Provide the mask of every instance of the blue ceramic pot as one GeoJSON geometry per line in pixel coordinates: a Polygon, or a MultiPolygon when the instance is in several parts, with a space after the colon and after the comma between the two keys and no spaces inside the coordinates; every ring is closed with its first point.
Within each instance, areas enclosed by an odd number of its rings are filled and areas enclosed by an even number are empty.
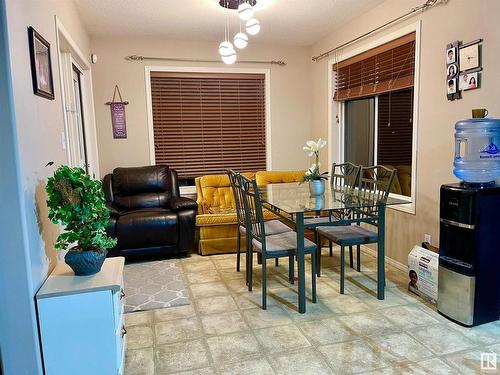
{"type": "Polygon", "coordinates": [[[105,259],[107,254],[107,249],[99,252],[93,251],[77,251],[70,249],[65,256],[65,261],[71,268],[77,276],[86,276],[95,274],[100,271],[105,259]]]}
{"type": "Polygon", "coordinates": [[[321,179],[322,180],[313,180],[309,181],[309,188],[311,196],[319,196],[324,194],[325,190],[325,181],[321,179]]]}

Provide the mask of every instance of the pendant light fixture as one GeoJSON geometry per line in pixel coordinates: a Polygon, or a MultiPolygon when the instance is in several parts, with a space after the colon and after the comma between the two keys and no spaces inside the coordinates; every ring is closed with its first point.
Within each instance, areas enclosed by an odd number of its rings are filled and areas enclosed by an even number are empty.
{"type": "Polygon", "coordinates": [[[261,28],[260,23],[256,18],[252,18],[246,22],[246,32],[250,35],[254,36],[258,34],[259,33],[261,28]]]}
{"type": "Polygon", "coordinates": [[[246,21],[247,21],[253,17],[254,13],[253,7],[248,3],[246,2],[242,2],[238,7],[238,14],[241,20],[246,21]]]}
{"type": "Polygon", "coordinates": [[[254,16],[254,6],[258,0],[219,0],[219,4],[226,10],[235,10],[237,11],[240,21],[240,30],[233,38],[233,43],[229,42],[230,26],[227,11],[225,14],[225,18],[224,41],[219,44],[219,53],[223,62],[227,64],[233,64],[236,62],[237,58],[235,47],[239,49],[244,49],[248,44],[249,39],[247,35],[257,35],[260,30],[260,23],[254,16]],[[241,30],[241,21],[245,21],[245,26],[246,34],[241,30]]]}

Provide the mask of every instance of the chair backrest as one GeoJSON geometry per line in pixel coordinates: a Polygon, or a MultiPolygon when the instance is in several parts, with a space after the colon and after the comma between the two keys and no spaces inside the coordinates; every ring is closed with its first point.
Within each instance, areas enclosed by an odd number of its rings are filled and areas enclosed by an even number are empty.
{"type": "Polygon", "coordinates": [[[104,180],[103,187],[108,203],[113,203],[122,209],[129,210],[147,208],[164,208],[168,206],[168,202],[171,198],[180,196],[177,178],[177,173],[172,169],[166,166],[147,166],[139,167],[115,168],[111,176],[106,176],[104,180]]]}
{"type": "Polygon", "coordinates": [[[262,203],[258,186],[255,179],[249,179],[242,175],[240,177],[245,215],[246,225],[247,231],[250,233],[251,237],[256,239],[262,243],[262,251],[265,252],[265,229],[263,212],[262,203]]]}
{"type": "Polygon", "coordinates": [[[396,169],[391,169],[381,165],[366,167],[361,166],[358,186],[362,196],[367,197],[373,197],[374,200],[379,200],[387,198],[391,190],[394,180],[396,172],[396,169]]]}
{"type": "Polygon", "coordinates": [[[258,186],[264,186],[269,184],[284,183],[299,182],[303,179],[305,171],[303,169],[298,171],[260,171],[256,172],[255,177],[256,183],[257,181],[258,186]]]}
{"type": "Polygon", "coordinates": [[[231,187],[233,192],[235,207],[237,218],[238,225],[244,226],[246,229],[246,224],[244,207],[243,196],[243,192],[241,184],[240,174],[228,168],[227,172],[231,187]]]}
{"type": "Polygon", "coordinates": [[[333,163],[331,171],[330,183],[332,187],[346,187],[353,188],[357,185],[360,171],[361,167],[356,165],[349,162],[344,163],[340,164],[333,163]]]}

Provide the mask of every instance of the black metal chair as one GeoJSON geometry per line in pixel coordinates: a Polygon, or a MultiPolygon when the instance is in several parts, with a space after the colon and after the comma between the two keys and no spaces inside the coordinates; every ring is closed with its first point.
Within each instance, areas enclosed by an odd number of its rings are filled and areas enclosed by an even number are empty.
{"type": "MultiPolygon", "coordinates": [[[[248,232],[246,227],[243,197],[243,193],[241,187],[241,181],[239,173],[229,169],[227,173],[233,193],[237,218],[238,231],[237,238],[237,262],[236,269],[238,273],[240,271],[241,255],[241,236],[243,235],[246,240],[246,248],[250,250],[251,246],[250,239],[247,235],[248,232]]],[[[278,220],[270,220],[265,222],[266,232],[269,235],[283,233],[292,230],[286,225],[278,220]]],[[[249,272],[251,272],[248,266],[248,258],[247,256],[246,273],[246,281],[249,282],[249,272]]]]}
{"type": "Polygon", "coordinates": [[[358,190],[356,194],[357,199],[367,202],[365,206],[355,210],[355,216],[351,221],[359,225],[341,226],[323,226],[316,229],[320,242],[322,237],[341,246],[340,258],[340,293],[344,294],[345,256],[345,247],[357,246],[357,265],[356,269],[360,272],[360,245],[374,243],[378,243],[378,234],[360,225],[361,221],[371,225],[378,226],[379,210],[377,203],[386,200],[392,187],[396,170],[387,168],[383,166],[375,166],[371,167],[361,167],[358,185],[358,190]]]}
{"type": "MultiPolygon", "coordinates": [[[[271,235],[266,232],[266,227],[263,215],[263,209],[259,189],[255,180],[250,180],[240,175],[243,198],[246,226],[253,248],[262,255],[262,309],[267,309],[267,259],[276,259],[282,257],[289,257],[289,281],[293,284],[293,271],[294,259],[297,249],[297,233],[294,231],[288,231],[283,233],[271,235]]],[[[312,284],[312,302],[316,304],[316,259],[317,247],[315,243],[304,238],[304,254],[311,254],[312,284]]],[[[249,275],[248,291],[252,291],[252,271],[249,275]]],[[[251,270],[253,266],[253,257],[249,258],[249,269],[251,270]]]]}
{"type": "MultiPolygon", "coordinates": [[[[359,174],[361,167],[349,162],[339,164],[333,163],[332,166],[330,178],[330,183],[332,191],[346,189],[346,188],[351,189],[355,187],[358,182],[359,174]]],[[[317,232],[315,232],[315,241],[318,245],[317,266],[317,273],[320,277],[321,267],[321,250],[322,248],[319,236],[317,232]]],[[[350,225],[348,224],[338,224],[335,219],[330,213],[328,216],[316,220],[317,225],[327,223],[332,226],[339,225],[350,225]]],[[[333,257],[333,249],[332,242],[329,240],[329,255],[333,257]]],[[[350,251],[351,267],[353,267],[352,248],[350,246],[350,251]]]]}

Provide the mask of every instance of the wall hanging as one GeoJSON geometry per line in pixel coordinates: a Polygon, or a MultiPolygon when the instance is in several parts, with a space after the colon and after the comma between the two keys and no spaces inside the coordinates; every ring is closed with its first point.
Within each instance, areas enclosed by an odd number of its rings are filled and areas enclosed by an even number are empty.
{"type": "Polygon", "coordinates": [[[113,139],[126,139],[127,137],[126,121],[125,110],[125,105],[129,105],[129,101],[123,101],[119,88],[116,84],[115,86],[112,101],[105,104],[109,105],[111,110],[111,115],[113,135],[113,139]],[[116,93],[121,101],[115,101],[116,93]]]}
{"type": "Polygon", "coordinates": [[[51,100],[55,99],[54,92],[51,57],[50,50],[50,43],[46,40],[31,26],[28,29],[30,57],[32,80],[34,94],[51,100]]]}
{"type": "Polygon", "coordinates": [[[446,86],[448,100],[462,99],[462,91],[465,91],[480,88],[481,74],[482,69],[481,64],[481,45],[482,39],[478,39],[464,44],[460,41],[456,41],[447,45],[446,50],[446,65],[447,69],[446,86]]]}

